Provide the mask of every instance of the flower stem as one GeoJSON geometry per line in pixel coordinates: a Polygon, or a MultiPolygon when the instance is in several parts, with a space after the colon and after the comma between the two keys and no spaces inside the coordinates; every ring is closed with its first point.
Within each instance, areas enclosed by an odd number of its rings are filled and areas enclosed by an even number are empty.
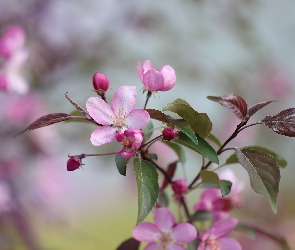
{"type": "Polygon", "coordinates": [[[150,99],[152,92],[150,91],[149,90],[146,97],[145,106],[144,104],[144,109],[146,109],[147,104],[149,99],[150,99]]]}

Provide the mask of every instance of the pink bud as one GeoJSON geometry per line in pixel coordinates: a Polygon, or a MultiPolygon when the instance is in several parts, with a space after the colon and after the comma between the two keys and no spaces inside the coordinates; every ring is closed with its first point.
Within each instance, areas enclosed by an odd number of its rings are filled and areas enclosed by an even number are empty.
{"type": "Polygon", "coordinates": [[[169,141],[174,139],[178,136],[178,132],[175,130],[171,128],[165,128],[162,133],[164,139],[169,141]]]}
{"type": "Polygon", "coordinates": [[[105,92],[108,90],[109,86],[109,80],[104,74],[97,72],[93,75],[93,86],[96,91],[100,91],[97,93],[101,94],[100,92],[104,93],[105,92]]]}
{"type": "Polygon", "coordinates": [[[73,171],[77,169],[82,165],[83,165],[81,159],[85,158],[85,155],[83,154],[79,155],[72,156],[68,159],[67,164],[67,170],[69,171],[73,171]]]}
{"type": "Polygon", "coordinates": [[[175,194],[180,195],[182,195],[186,193],[187,189],[187,184],[185,180],[186,179],[181,178],[172,182],[172,188],[175,193],[175,194]]]}

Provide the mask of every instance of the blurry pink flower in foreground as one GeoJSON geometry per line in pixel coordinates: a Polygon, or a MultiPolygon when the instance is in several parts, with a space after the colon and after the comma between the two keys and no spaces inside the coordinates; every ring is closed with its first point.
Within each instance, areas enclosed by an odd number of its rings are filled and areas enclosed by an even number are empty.
{"type": "Polygon", "coordinates": [[[148,222],[143,222],[138,225],[134,227],[132,234],[136,240],[148,243],[144,250],[185,250],[186,248],[182,246],[182,243],[192,242],[197,236],[197,232],[194,226],[189,223],[180,223],[174,226],[175,222],[174,217],[170,210],[166,208],[158,208],[154,214],[154,218],[155,224],[148,222]]]}
{"type": "Polygon", "coordinates": [[[154,69],[153,65],[152,64],[149,60],[146,60],[142,67],[141,63],[138,59],[137,64],[137,71],[140,79],[144,85],[146,90],[150,91],[151,92],[163,91],[167,91],[173,88],[176,83],[176,74],[174,70],[171,66],[167,65],[164,66],[158,70],[154,69]]]}
{"type": "Polygon", "coordinates": [[[86,107],[91,117],[98,123],[103,126],[95,130],[92,134],[90,140],[94,146],[99,146],[106,143],[110,142],[114,140],[117,132],[123,132],[127,129],[140,129],[144,127],[149,123],[150,117],[147,111],[143,109],[135,109],[136,101],[136,86],[121,86],[116,92],[113,99],[112,107],[99,97],[90,97],[86,103],[86,107]]]}
{"type": "Polygon", "coordinates": [[[201,241],[200,245],[198,246],[198,250],[218,250],[216,249],[225,250],[242,250],[242,248],[239,242],[232,238],[227,236],[226,235],[235,228],[238,222],[238,220],[234,218],[231,218],[218,223],[214,225],[203,233],[201,234],[199,238],[201,241]]]}
{"type": "Polygon", "coordinates": [[[16,92],[20,94],[25,94],[28,90],[28,84],[22,74],[22,70],[28,58],[28,51],[24,48],[25,36],[24,30],[20,27],[16,26],[12,26],[6,31],[0,39],[0,57],[4,58],[2,64],[0,68],[0,90],[5,91],[12,92],[16,92]]]}
{"type": "Polygon", "coordinates": [[[128,129],[123,132],[125,133],[120,132],[116,134],[116,138],[118,142],[122,142],[123,149],[119,152],[120,156],[124,158],[131,158],[136,152],[140,147],[143,140],[144,133],[141,130],[137,129],[128,129]]]}
{"type": "Polygon", "coordinates": [[[228,180],[232,182],[232,186],[231,193],[224,197],[223,198],[219,188],[210,187],[205,189],[202,193],[199,201],[194,206],[194,211],[199,211],[203,210],[210,211],[213,215],[213,221],[215,222],[226,219],[228,216],[230,211],[235,207],[239,207],[243,204],[238,194],[242,190],[243,186],[236,178],[234,174],[230,169],[227,169],[219,174],[219,178],[222,180],[228,180]]]}

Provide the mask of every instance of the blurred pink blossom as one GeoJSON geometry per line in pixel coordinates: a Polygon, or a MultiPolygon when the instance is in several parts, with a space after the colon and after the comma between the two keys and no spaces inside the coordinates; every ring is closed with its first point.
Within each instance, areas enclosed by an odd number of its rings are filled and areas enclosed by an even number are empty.
{"type": "Polygon", "coordinates": [[[11,92],[15,92],[20,94],[24,94],[28,92],[28,84],[22,74],[22,70],[26,63],[28,58],[28,51],[24,46],[25,38],[25,34],[22,28],[17,26],[9,27],[0,39],[0,54],[4,59],[0,68],[0,90],[11,92]]]}
{"type": "Polygon", "coordinates": [[[242,248],[239,242],[232,238],[227,236],[226,235],[233,230],[236,226],[238,222],[238,220],[234,218],[231,218],[218,223],[214,225],[203,233],[201,234],[199,238],[201,241],[200,245],[198,246],[198,250],[215,250],[219,249],[226,250],[242,250],[242,248]]]}
{"type": "Polygon", "coordinates": [[[154,218],[155,224],[148,222],[143,222],[134,227],[132,234],[134,238],[140,241],[149,243],[143,250],[162,250],[166,249],[173,250],[185,250],[181,243],[185,243],[193,241],[197,236],[197,232],[195,228],[192,224],[188,223],[179,223],[174,226],[175,222],[174,216],[170,210],[166,208],[158,208],[154,214],[154,218]]]}

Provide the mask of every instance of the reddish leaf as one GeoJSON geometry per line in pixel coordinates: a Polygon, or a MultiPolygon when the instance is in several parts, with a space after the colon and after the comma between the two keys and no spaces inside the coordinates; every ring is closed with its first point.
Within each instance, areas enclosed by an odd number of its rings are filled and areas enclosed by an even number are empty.
{"type": "Polygon", "coordinates": [[[121,243],[121,245],[115,250],[138,250],[140,245],[140,242],[133,238],[131,238],[121,243]]]}
{"type": "Polygon", "coordinates": [[[277,198],[279,191],[280,173],[280,169],[275,159],[270,155],[264,151],[248,149],[243,149],[235,148],[236,155],[240,163],[247,171],[249,175],[252,189],[256,192],[261,194],[267,197],[271,204],[272,209],[275,213],[276,211],[277,198]]]}
{"type": "Polygon", "coordinates": [[[266,101],[268,102],[264,102],[258,103],[252,106],[248,109],[247,116],[250,118],[252,116],[258,111],[267,105],[275,101],[266,101]]]}
{"type": "Polygon", "coordinates": [[[73,106],[75,106],[77,110],[78,110],[83,114],[85,118],[91,119],[91,118],[87,111],[84,109],[78,104],[69,97],[68,96],[66,92],[65,96],[70,102],[73,106]]]}
{"type": "Polygon", "coordinates": [[[150,117],[150,118],[161,121],[165,123],[169,124],[169,126],[174,127],[173,123],[171,121],[168,116],[161,112],[161,111],[153,109],[147,109],[145,110],[149,113],[150,117]]]}
{"type": "MultiPolygon", "coordinates": [[[[171,179],[173,178],[176,168],[177,164],[177,161],[172,163],[168,166],[167,173],[167,174],[170,178],[171,179]]],[[[167,179],[165,178],[164,177],[163,183],[161,188],[161,192],[167,187],[169,183],[167,179]]]]}
{"type": "Polygon", "coordinates": [[[220,97],[212,96],[208,96],[207,98],[213,101],[217,102],[223,106],[227,107],[229,109],[241,120],[243,120],[247,113],[247,104],[245,100],[241,97],[235,94],[228,94],[220,97]]]}
{"type": "Polygon", "coordinates": [[[275,132],[279,134],[280,134],[291,137],[295,137],[295,108],[290,108],[285,110],[284,110],[277,114],[273,116],[266,116],[261,122],[263,123],[275,132]]]}
{"type": "Polygon", "coordinates": [[[27,127],[27,128],[20,132],[15,135],[16,136],[17,136],[26,132],[47,126],[60,122],[68,120],[72,118],[72,116],[65,113],[52,113],[54,114],[49,114],[41,117],[36,120],[27,127]]]}

